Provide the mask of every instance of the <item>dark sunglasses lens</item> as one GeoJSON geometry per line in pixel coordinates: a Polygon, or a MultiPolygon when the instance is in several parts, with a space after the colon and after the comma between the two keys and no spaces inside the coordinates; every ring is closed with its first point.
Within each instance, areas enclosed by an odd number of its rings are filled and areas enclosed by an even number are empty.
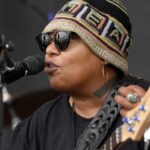
{"type": "Polygon", "coordinates": [[[51,37],[46,33],[42,34],[41,34],[36,37],[36,42],[38,43],[39,47],[42,52],[45,52],[47,47],[50,43],[51,41],[51,37]]]}
{"type": "Polygon", "coordinates": [[[70,32],[64,31],[60,31],[56,33],[54,38],[54,42],[57,49],[61,51],[63,51],[68,47],[70,39],[70,32]]]}

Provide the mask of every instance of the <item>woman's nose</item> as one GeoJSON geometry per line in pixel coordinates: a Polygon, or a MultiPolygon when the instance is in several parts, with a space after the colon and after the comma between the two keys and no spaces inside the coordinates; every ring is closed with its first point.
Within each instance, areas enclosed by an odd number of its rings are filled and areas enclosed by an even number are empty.
{"type": "Polygon", "coordinates": [[[53,41],[52,43],[47,46],[46,50],[46,54],[49,55],[59,55],[60,53],[60,52],[56,47],[53,41]]]}

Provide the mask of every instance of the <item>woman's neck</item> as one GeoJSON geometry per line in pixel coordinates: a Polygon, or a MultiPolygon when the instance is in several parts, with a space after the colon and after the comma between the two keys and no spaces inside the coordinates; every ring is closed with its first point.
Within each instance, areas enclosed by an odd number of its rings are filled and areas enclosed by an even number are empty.
{"type": "MultiPolygon", "coordinates": [[[[104,104],[105,100],[106,97],[109,92],[110,88],[109,90],[105,91],[104,95],[98,96],[91,92],[92,91],[87,92],[89,91],[82,93],[72,93],[69,99],[70,104],[76,113],[83,117],[88,118],[94,117],[102,106],[104,104]]],[[[107,80],[107,82],[115,78],[116,76],[116,75],[113,71],[113,74],[112,72],[107,80]]],[[[105,83],[100,83],[99,88],[98,85],[95,89],[95,92],[100,89],[100,87],[105,83]]],[[[106,82],[105,84],[107,84],[106,82]]]]}

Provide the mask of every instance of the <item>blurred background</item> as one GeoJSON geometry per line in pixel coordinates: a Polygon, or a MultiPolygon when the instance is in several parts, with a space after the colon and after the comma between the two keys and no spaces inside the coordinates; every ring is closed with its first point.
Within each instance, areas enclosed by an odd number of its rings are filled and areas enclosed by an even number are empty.
{"type": "MultiPolygon", "coordinates": [[[[10,52],[10,56],[16,61],[19,61],[30,55],[42,54],[39,49],[35,42],[35,38],[43,29],[48,22],[52,19],[54,15],[64,3],[69,0],[0,0],[0,34],[4,34],[7,40],[12,40],[15,44],[15,48],[13,52],[10,52]]],[[[150,10],[149,8],[150,4],[150,0],[127,0],[122,0],[125,4],[128,9],[129,15],[131,19],[133,26],[133,32],[134,42],[130,50],[128,59],[129,65],[129,73],[134,74],[147,80],[150,80],[150,71],[149,67],[150,63],[150,29],[149,31],[150,23],[150,10]]],[[[33,111],[33,108],[36,109],[42,102],[43,98],[47,99],[47,90],[49,86],[48,80],[45,74],[43,72],[34,76],[30,76],[22,78],[19,80],[8,85],[7,86],[8,90],[12,96],[17,95],[21,95],[12,99],[18,101],[15,104],[16,108],[22,116],[20,117],[25,117],[33,111]],[[44,90],[41,94],[40,92],[44,90]],[[31,108],[32,110],[28,110],[31,108]]],[[[8,139],[5,133],[3,139],[3,143],[8,139]]],[[[5,147],[5,144],[2,146],[5,147]]]]}
{"type": "MultiPolygon", "coordinates": [[[[42,54],[36,44],[35,39],[36,35],[40,33],[48,22],[64,3],[69,0],[0,0],[0,33],[3,33],[6,37],[7,40],[12,40],[15,44],[15,48],[14,52],[10,52],[11,57],[15,60],[18,61],[30,55],[42,54]]],[[[150,0],[136,0],[128,1],[122,0],[126,5],[128,9],[132,24],[133,24],[133,32],[134,42],[130,50],[129,57],[128,62],[129,60],[129,73],[134,74],[140,77],[144,78],[148,80],[150,79],[150,68],[149,70],[150,60],[149,58],[150,54],[150,41],[149,43],[150,35],[149,29],[150,25],[150,10],[149,8],[150,4],[150,0]]],[[[42,89],[49,86],[48,80],[44,73],[37,74],[39,75],[25,77],[7,86],[11,94],[22,93],[32,91],[39,89],[42,89]]]]}

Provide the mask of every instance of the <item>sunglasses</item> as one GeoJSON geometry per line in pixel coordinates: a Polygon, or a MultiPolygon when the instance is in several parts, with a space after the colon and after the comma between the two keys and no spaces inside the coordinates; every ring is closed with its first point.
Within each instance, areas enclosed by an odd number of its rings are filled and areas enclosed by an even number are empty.
{"type": "Polygon", "coordinates": [[[52,43],[53,41],[54,43],[56,48],[60,51],[65,51],[63,50],[67,49],[68,45],[69,45],[70,39],[76,36],[77,38],[77,35],[75,33],[67,31],[58,31],[53,35],[48,34],[50,33],[45,33],[39,34],[36,38],[36,42],[37,42],[39,47],[42,52],[45,52],[48,45],[52,43]]]}

